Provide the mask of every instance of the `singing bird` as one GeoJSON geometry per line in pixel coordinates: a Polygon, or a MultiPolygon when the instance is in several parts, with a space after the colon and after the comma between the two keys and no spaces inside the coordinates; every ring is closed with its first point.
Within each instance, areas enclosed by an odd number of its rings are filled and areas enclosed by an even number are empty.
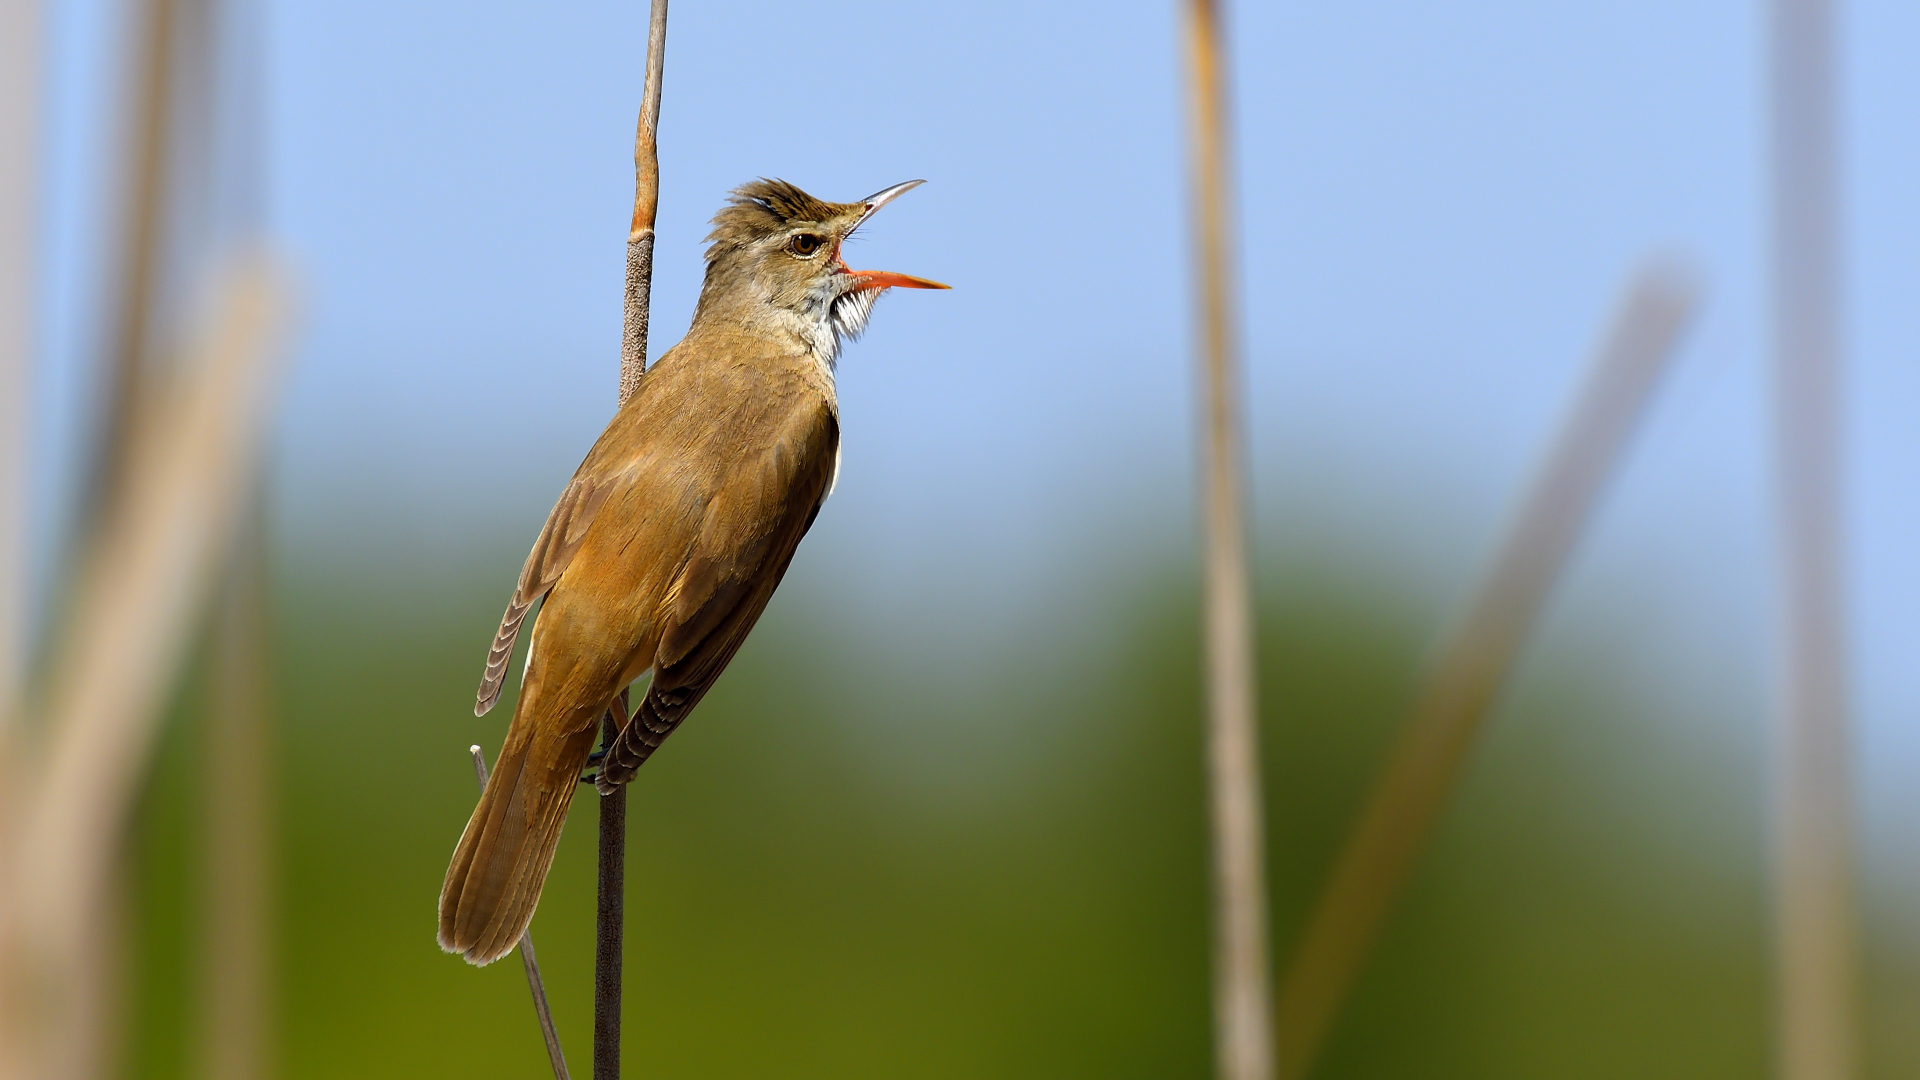
{"type": "Polygon", "coordinates": [[[650,369],[595,443],[554,506],[528,556],[490,651],[474,712],[482,716],[498,701],[519,627],[535,602],[544,601],[535,620],[515,713],[488,783],[456,847],[439,902],[438,943],[477,965],[508,955],[531,922],[573,794],[591,755],[599,722],[629,685],[650,674],[647,690],[600,763],[600,791],[627,782],[711,688],[758,619],[838,476],[840,444],[834,369],[843,344],[861,333],[880,294],[891,287],[942,289],[948,286],[903,274],[849,269],[842,258],[843,242],[878,209],[923,181],[904,182],[855,203],[826,203],[781,180],[760,180],[737,189],[712,222],[703,286],[688,334],[650,369]]]}

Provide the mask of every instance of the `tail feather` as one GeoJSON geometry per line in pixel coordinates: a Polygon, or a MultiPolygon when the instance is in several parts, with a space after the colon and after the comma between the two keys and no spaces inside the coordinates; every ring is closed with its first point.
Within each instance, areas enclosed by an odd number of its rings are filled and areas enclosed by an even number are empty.
{"type": "Polygon", "coordinates": [[[511,953],[530,923],[555,853],[562,826],[596,733],[592,726],[578,732],[553,735],[536,732],[518,716],[454,854],[440,898],[438,940],[442,948],[480,966],[511,953]]]}

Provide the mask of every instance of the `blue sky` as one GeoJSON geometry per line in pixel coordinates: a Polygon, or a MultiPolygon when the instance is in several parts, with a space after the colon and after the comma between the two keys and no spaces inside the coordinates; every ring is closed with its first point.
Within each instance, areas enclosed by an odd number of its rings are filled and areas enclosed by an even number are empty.
{"type": "MultiPolygon", "coordinates": [[[[1657,251],[1689,257],[1706,283],[1706,307],[1543,632],[1548,647],[1586,611],[1623,609],[1645,628],[1646,663],[1763,708],[1771,597],[1765,390],[1764,25],[1756,2],[1232,4],[1252,478],[1262,548],[1359,544],[1428,595],[1437,619],[1462,597],[1635,265],[1657,251]]],[[[946,621],[980,637],[1035,598],[1072,604],[1099,569],[1191,543],[1191,392],[1177,27],[1172,4],[680,4],[672,12],[661,137],[663,184],[655,291],[655,352],[679,336],[696,295],[703,224],[731,185],[765,174],[844,200],[914,176],[930,180],[874,219],[852,259],[951,282],[954,292],[890,295],[840,366],[846,453],[841,485],[794,574],[799,588],[834,588],[905,626],[946,621]]],[[[644,4],[361,3],[269,4],[270,234],[303,281],[303,326],[276,455],[277,520],[286,549],[305,559],[379,557],[406,576],[479,562],[509,577],[545,508],[612,409],[644,4]]],[[[1903,794],[1920,760],[1920,242],[1920,7],[1874,0],[1846,5],[1844,63],[1850,557],[1863,761],[1881,872],[1920,880],[1920,795],[1903,794]]],[[[45,485],[68,476],[96,332],[79,314],[95,291],[118,6],[81,0],[54,12],[50,127],[45,485]]]]}

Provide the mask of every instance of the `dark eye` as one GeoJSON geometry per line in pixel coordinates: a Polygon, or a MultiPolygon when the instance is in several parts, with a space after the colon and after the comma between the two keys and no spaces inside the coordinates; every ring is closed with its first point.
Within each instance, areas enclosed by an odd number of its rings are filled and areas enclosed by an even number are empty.
{"type": "Polygon", "coordinates": [[[790,239],[787,245],[787,250],[794,255],[805,258],[814,255],[823,245],[825,241],[822,237],[812,234],[797,234],[790,239]]]}

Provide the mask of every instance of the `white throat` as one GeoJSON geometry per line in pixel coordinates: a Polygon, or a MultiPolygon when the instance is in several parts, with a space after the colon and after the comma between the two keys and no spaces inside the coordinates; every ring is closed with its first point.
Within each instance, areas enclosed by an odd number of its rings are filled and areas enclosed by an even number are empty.
{"type": "Polygon", "coordinates": [[[799,332],[816,358],[830,370],[834,367],[845,344],[858,338],[866,327],[872,311],[883,289],[866,289],[850,292],[841,292],[832,281],[827,281],[809,300],[800,319],[799,332]]]}
{"type": "Polygon", "coordinates": [[[841,295],[831,302],[829,313],[829,320],[837,342],[856,340],[863,332],[873,309],[884,289],[868,288],[841,295]]]}

